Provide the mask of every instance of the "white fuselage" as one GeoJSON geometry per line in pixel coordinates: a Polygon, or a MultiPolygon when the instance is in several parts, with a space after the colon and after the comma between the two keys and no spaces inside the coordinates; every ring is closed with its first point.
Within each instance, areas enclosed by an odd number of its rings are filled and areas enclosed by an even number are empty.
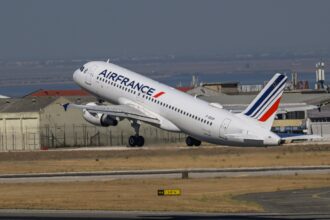
{"type": "Polygon", "coordinates": [[[75,71],[73,78],[76,83],[84,89],[98,97],[114,104],[130,104],[159,119],[161,123],[160,128],[171,131],[183,132],[196,139],[216,144],[243,146],[255,146],[278,145],[281,139],[272,132],[264,128],[254,120],[241,114],[235,114],[185,93],[119,66],[110,63],[99,61],[94,61],[85,64],[85,71],[81,72],[80,70],[75,71]]]}

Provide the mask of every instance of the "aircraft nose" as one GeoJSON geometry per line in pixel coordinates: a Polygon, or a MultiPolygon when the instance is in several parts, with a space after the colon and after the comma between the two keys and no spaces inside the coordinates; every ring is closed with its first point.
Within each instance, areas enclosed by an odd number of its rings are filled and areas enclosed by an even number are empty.
{"type": "Polygon", "coordinates": [[[73,80],[77,83],[79,73],[79,69],[77,69],[73,74],[73,80]]]}

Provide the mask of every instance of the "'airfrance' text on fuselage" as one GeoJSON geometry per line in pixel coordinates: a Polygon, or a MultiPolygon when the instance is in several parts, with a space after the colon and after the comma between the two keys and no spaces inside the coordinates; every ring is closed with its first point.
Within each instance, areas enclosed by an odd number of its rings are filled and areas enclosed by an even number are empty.
{"type": "Polygon", "coordinates": [[[139,82],[135,82],[133,79],[132,82],[129,78],[122,75],[117,74],[117,73],[105,70],[98,75],[104,77],[107,79],[111,80],[116,83],[118,83],[121,85],[132,88],[133,89],[148,95],[151,96],[154,94],[155,90],[155,89],[149,86],[143,84],[139,82]]]}

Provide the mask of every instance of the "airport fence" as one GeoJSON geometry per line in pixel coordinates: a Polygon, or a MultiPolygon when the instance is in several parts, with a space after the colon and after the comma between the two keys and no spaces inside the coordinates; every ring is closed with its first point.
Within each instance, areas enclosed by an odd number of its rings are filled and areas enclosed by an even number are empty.
{"type": "MultiPolygon", "coordinates": [[[[90,125],[61,125],[51,126],[47,125],[42,127],[27,127],[23,129],[16,129],[14,128],[5,132],[0,132],[0,151],[23,150],[30,150],[54,148],[69,147],[82,147],[105,146],[128,146],[128,139],[133,133],[133,129],[129,127],[120,128],[114,127],[102,128],[90,125]]],[[[139,134],[145,137],[145,145],[176,143],[184,142],[186,135],[181,133],[175,133],[166,131],[150,126],[141,126],[139,134]]]]}

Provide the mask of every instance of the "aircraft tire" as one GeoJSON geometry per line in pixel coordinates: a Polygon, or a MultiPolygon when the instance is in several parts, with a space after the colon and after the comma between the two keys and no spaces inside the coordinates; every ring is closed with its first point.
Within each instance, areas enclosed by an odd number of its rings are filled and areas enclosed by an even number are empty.
{"type": "Polygon", "coordinates": [[[186,142],[187,146],[191,146],[190,147],[194,145],[194,139],[188,136],[186,139],[186,142]]]}
{"type": "Polygon", "coordinates": [[[143,136],[139,136],[135,137],[136,139],[136,144],[138,147],[142,147],[144,145],[145,141],[143,136]]]}
{"type": "Polygon", "coordinates": [[[129,146],[131,147],[135,147],[137,144],[137,138],[134,136],[130,136],[128,142],[129,146]]]}
{"type": "Polygon", "coordinates": [[[197,140],[194,140],[194,146],[200,146],[201,145],[201,141],[197,140]]]}

